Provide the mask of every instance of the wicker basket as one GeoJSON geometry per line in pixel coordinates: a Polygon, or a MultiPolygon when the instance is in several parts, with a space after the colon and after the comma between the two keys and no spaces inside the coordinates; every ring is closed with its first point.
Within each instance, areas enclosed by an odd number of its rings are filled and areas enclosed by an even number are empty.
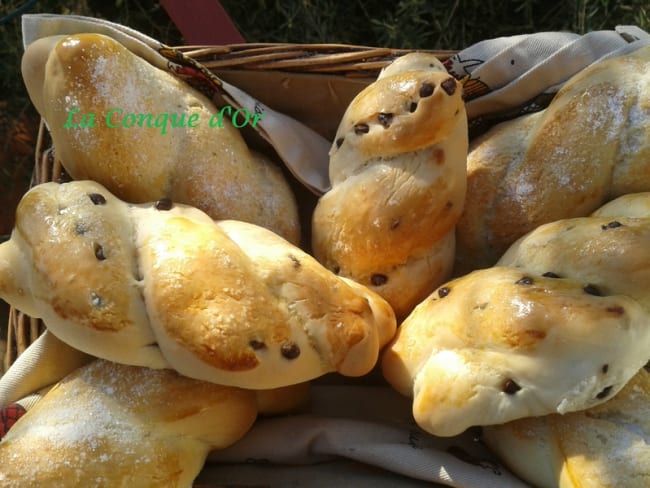
{"type": "MultiPolygon", "coordinates": [[[[285,44],[260,43],[217,46],[181,46],[177,49],[190,58],[200,63],[226,81],[240,88],[270,107],[302,122],[328,139],[332,139],[345,109],[354,96],[376,78],[380,70],[398,57],[411,51],[407,50],[333,44],[285,44]],[[322,93],[330,93],[334,85],[337,94],[336,103],[327,103],[327,112],[323,113],[322,93]]],[[[4,369],[8,368],[15,360],[46,328],[42,321],[34,319],[11,307],[7,327],[7,348],[4,360],[4,369]]],[[[69,179],[60,163],[56,158],[45,124],[41,122],[35,148],[35,165],[32,178],[32,185],[53,181],[65,181],[69,179]]],[[[450,56],[453,51],[426,51],[434,53],[441,61],[450,56]]],[[[307,193],[304,188],[296,187],[299,201],[307,193]]],[[[250,133],[244,132],[244,137],[251,137],[250,133]]],[[[260,142],[252,140],[253,145],[260,142]]]]}

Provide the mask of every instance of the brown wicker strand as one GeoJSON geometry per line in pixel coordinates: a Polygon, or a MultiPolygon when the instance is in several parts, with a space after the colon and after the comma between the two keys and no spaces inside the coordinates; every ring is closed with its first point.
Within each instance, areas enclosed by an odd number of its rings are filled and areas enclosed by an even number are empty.
{"type": "Polygon", "coordinates": [[[4,365],[5,371],[15,361],[17,357],[25,351],[44,331],[45,327],[41,320],[32,318],[17,310],[10,307],[7,340],[7,348],[4,360],[4,365]]]}
{"type": "MultiPolygon", "coordinates": [[[[262,71],[287,71],[308,73],[313,72],[336,74],[347,76],[376,76],[379,70],[396,58],[412,50],[333,44],[272,44],[258,43],[256,44],[238,44],[222,46],[182,46],[177,48],[186,55],[201,63],[210,70],[239,69],[262,71]]],[[[455,51],[439,50],[425,50],[433,53],[443,60],[452,55],[455,51]]]]}

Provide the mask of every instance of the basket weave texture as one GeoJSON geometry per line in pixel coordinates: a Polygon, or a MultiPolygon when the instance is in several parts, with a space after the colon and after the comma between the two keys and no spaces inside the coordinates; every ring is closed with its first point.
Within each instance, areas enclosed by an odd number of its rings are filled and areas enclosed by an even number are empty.
{"type": "MultiPolygon", "coordinates": [[[[225,69],[243,69],[253,71],[282,71],[300,73],[317,73],[351,77],[364,77],[375,78],[381,69],[398,57],[412,50],[336,44],[286,44],[252,43],[221,46],[184,46],[177,48],[183,53],[213,71],[225,69]]],[[[443,61],[455,52],[442,50],[430,51],[443,61]]]]}

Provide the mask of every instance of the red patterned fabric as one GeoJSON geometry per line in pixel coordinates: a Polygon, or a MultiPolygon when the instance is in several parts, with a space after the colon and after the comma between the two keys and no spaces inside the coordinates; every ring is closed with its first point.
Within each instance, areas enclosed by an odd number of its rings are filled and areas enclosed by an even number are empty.
{"type": "Polygon", "coordinates": [[[19,418],[26,413],[26,409],[20,404],[15,403],[1,409],[0,410],[0,439],[2,439],[19,418]]]}

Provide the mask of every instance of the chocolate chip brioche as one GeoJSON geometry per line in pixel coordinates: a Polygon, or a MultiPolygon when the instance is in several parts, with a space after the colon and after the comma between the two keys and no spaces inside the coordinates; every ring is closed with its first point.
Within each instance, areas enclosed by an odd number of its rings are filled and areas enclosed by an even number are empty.
{"type": "Polygon", "coordinates": [[[566,219],[544,225],[518,240],[494,267],[477,270],[446,283],[415,308],[403,323],[381,359],[384,376],[398,391],[413,398],[413,414],[421,427],[436,435],[455,435],[474,425],[494,425],[525,417],[572,412],[592,407],[612,398],[650,359],[650,289],[650,212],[640,216],[640,196],[625,196],[612,203],[605,215],[566,219]],[[629,200],[636,200],[631,212],[636,217],[626,217],[629,200]]]}
{"type": "Polygon", "coordinates": [[[522,419],[504,424],[484,428],[482,439],[502,460],[510,469],[524,480],[539,488],[619,488],[645,488],[650,485],[650,373],[642,368],[618,394],[604,403],[587,410],[561,415],[552,415],[522,419]]]}
{"type": "Polygon", "coordinates": [[[436,286],[449,277],[453,263],[455,242],[454,228],[462,209],[465,196],[465,161],[467,150],[467,121],[459,83],[449,75],[435,56],[413,52],[404,56],[389,66],[351,102],[341,121],[331,150],[329,171],[332,189],[320,198],[313,214],[312,239],[314,256],[330,270],[361,283],[383,296],[393,307],[398,317],[403,317],[436,286]]]}
{"type": "Polygon", "coordinates": [[[380,348],[394,336],[395,318],[391,307],[377,294],[348,279],[335,276],[310,256],[268,229],[235,220],[216,222],[197,209],[163,200],[149,204],[126,204],[97,182],[77,181],[63,184],[45,183],[32,188],[22,199],[17,210],[16,227],[10,240],[0,245],[0,297],[32,317],[42,318],[52,333],[75,348],[101,358],[132,365],[174,369],[190,377],[223,384],[256,389],[268,389],[300,383],[331,371],[352,377],[368,373],[376,363],[380,348]]]}
{"type": "Polygon", "coordinates": [[[456,274],[460,275],[481,267],[492,266],[515,240],[542,224],[566,218],[586,216],[608,201],[623,194],[650,191],[650,47],[644,47],[630,54],[602,61],[583,70],[568,81],[556,95],[547,109],[500,124],[471,142],[467,162],[467,197],[462,215],[457,226],[456,274]]]}
{"type": "Polygon", "coordinates": [[[252,426],[257,416],[256,392],[189,379],[171,371],[121,365],[102,360],[96,360],[70,374],[59,382],[14,425],[0,443],[0,483],[4,488],[79,487],[146,487],[185,488],[190,487],[203,467],[210,451],[224,448],[238,441],[252,426]]]}
{"type": "Polygon", "coordinates": [[[300,243],[300,227],[297,206],[292,190],[280,170],[265,156],[251,151],[228,115],[224,118],[208,98],[171,74],[153,66],[111,38],[98,34],[78,34],[39,39],[26,48],[22,62],[23,78],[32,102],[47,123],[58,158],[73,179],[90,179],[100,182],[121,199],[135,203],[142,203],[167,198],[199,208],[215,219],[236,219],[267,227],[295,244],[300,243]]]}

